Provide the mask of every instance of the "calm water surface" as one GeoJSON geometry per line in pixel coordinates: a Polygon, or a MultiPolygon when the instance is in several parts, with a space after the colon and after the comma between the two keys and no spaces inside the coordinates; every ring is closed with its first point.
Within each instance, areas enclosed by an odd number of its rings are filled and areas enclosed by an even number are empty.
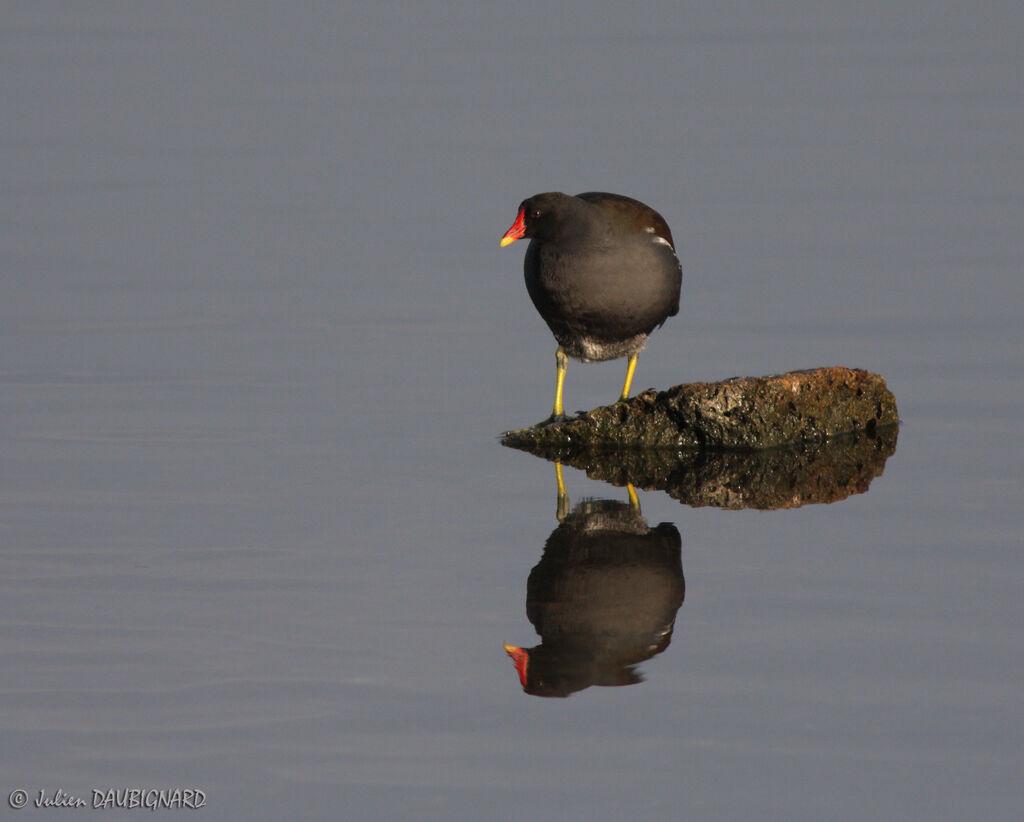
{"type": "MultiPolygon", "coordinates": [[[[1024,409],[1022,19],[1012,4],[899,3],[759,9],[669,2],[637,9],[579,3],[488,6],[450,1],[417,4],[24,4],[1,11],[0,253],[5,289],[0,308],[0,801],[22,788],[31,803],[18,819],[66,818],[68,811],[32,808],[40,790],[93,798],[92,790],[201,788],[210,819],[1012,819],[1024,804],[1020,683],[1024,680],[1019,427],[1024,409]],[[524,294],[520,247],[496,247],[523,196],[546,189],[623,191],[653,204],[671,223],[684,267],[683,306],[641,356],[635,388],[841,363],[884,374],[904,418],[896,448],[868,489],[837,502],[770,511],[693,507],[655,489],[637,496],[566,466],[570,516],[560,523],[553,465],[498,445],[497,433],[544,417],[551,405],[554,343],[524,294]],[[554,647],[577,659],[566,699],[526,694],[502,645],[554,647]],[[552,600],[560,585],[585,591],[579,613],[615,635],[616,649],[568,631],[552,600]],[[612,550],[589,562],[593,529],[617,533],[612,550]]],[[[589,408],[615,398],[624,365],[569,365],[566,409],[589,408]]]]}

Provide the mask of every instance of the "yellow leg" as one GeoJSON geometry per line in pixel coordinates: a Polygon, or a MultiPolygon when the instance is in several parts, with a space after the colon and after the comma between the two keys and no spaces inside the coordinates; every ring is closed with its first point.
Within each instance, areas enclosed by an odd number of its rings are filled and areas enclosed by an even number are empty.
{"type": "Polygon", "coordinates": [[[564,416],[563,405],[563,386],[567,368],[568,358],[563,348],[559,346],[556,351],[556,389],[553,413],[553,418],[564,416]]]}
{"type": "Polygon", "coordinates": [[[569,513],[570,502],[569,497],[564,484],[562,466],[560,462],[556,462],[557,498],[556,516],[559,522],[563,521],[569,513]]]}
{"type": "Polygon", "coordinates": [[[638,358],[638,352],[629,356],[626,376],[624,386],[619,401],[628,399],[631,384],[635,370],[638,358]]]}
{"type": "Polygon", "coordinates": [[[503,436],[519,434],[563,420],[565,416],[563,408],[563,387],[568,361],[568,357],[563,348],[559,345],[556,351],[556,387],[553,411],[550,417],[528,428],[506,431],[503,436]]]}

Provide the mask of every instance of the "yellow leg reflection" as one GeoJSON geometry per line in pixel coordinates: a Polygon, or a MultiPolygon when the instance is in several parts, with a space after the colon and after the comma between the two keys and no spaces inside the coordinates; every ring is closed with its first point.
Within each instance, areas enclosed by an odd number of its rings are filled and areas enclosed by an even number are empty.
{"type": "Polygon", "coordinates": [[[631,385],[638,359],[638,352],[629,356],[627,368],[627,372],[620,400],[624,400],[628,399],[631,385]]]}
{"type": "MultiPolygon", "coordinates": [[[[557,498],[556,515],[559,522],[563,522],[570,512],[570,499],[564,483],[562,463],[556,460],[555,464],[557,491],[557,498]]],[[[635,489],[631,482],[626,485],[630,508],[638,515],[642,514],[640,503],[635,489]]]]}
{"type": "Polygon", "coordinates": [[[563,521],[569,515],[570,503],[569,497],[564,484],[562,466],[560,462],[555,462],[557,486],[557,502],[556,515],[559,522],[563,521]]]}
{"type": "Polygon", "coordinates": [[[627,489],[630,506],[638,513],[640,513],[640,504],[634,487],[631,483],[627,483],[627,489]]]}
{"type": "Polygon", "coordinates": [[[559,346],[556,351],[556,388],[554,405],[552,417],[557,418],[564,415],[563,406],[563,388],[565,376],[567,368],[568,358],[563,348],[559,346]]]}

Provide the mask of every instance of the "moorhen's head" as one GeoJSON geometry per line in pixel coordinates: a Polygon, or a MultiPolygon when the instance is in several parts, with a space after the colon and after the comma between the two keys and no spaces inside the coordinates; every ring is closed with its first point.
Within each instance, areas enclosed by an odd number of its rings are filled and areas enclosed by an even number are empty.
{"type": "Polygon", "coordinates": [[[575,225],[578,229],[586,226],[586,220],[579,217],[587,208],[587,204],[579,198],[559,192],[550,192],[535,195],[525,200],[520,204],[516,220],[500,240],[500,246],[504,247],[518,239],[525,238],[545,240],[571,232],[575,225]]]}

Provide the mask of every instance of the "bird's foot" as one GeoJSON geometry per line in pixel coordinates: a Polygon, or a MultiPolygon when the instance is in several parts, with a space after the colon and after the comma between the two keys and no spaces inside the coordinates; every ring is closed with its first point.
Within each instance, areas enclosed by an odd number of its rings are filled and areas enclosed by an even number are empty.
{"type": "Polygon", "coordinates": [[[552,414],[548,418],[530,426],[520,429],[506,431],[502,433],[502,437],[505,437],[524,433],[548,426],[549,425],[566,421],[569,418],[564,414],[552,414]]]}

